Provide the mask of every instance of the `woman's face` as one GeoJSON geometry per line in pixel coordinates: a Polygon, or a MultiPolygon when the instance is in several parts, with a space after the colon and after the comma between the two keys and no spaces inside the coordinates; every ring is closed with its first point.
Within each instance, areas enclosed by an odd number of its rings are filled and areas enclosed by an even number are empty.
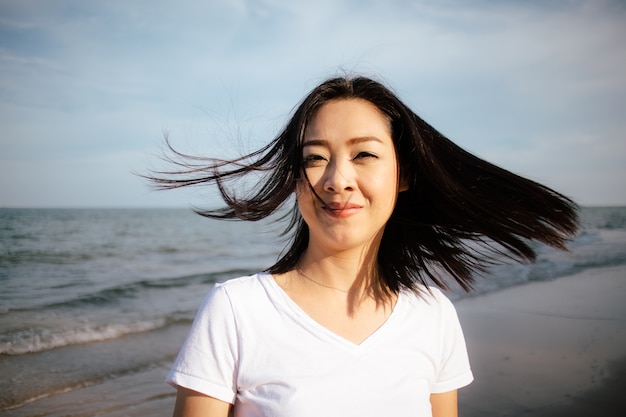
{"type": "Polygon", "coordinates": [[[299,209],[309,228],[309,247],[316,245],[330,252],[369,247],[371,243],[378,243],[385,225],[393,211],[399,190],[399,170],[389,122],[379,110],[368,101],[360,99],[338,99],[328,102],[319,109],[306,128],[302,150],[305,173],[311,187],[303,180],[299,185],[297,191],[299,209]]]}

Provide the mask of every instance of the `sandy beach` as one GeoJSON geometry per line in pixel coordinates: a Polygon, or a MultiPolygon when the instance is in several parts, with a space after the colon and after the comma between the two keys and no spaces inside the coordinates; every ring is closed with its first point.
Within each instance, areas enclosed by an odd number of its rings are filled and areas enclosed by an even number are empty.
{"type": "Polygon", "coordinates": [[[537,282],[459,301],[456,306],[464,328],[475,378],[474,382],[460,392],[460,404],[461,416],[561,416],[622,415],[615,411],[623,408],[624,400],[620,388],[626,385],[626,266],[588,269],[581,273],[547,282],[537,282]]]}
{"type": "MultiPolygon", "coordinates": [[[[460,392],[460,415],[466,417],[491,416],[563,416],[616,415],[615,410],[623,402],[619,386],[626,386],[626,265],[586,270],[581,273],[547,282],[536,282],[458,301],[456,305],[464,328],[476,381],[460,392]]],[[[14,416],[146,416],[170,416],[174,402],[174,391],[163,382],[172,357],[182,341],[186,329],[182,328],[151,339],[151,345],[164,351],[161,365],[134,374],[121,376],[104,382],[43,398],[5,413],[14,416]]],[[[115,341],[106,356],[114,369],[115,341]]]]}

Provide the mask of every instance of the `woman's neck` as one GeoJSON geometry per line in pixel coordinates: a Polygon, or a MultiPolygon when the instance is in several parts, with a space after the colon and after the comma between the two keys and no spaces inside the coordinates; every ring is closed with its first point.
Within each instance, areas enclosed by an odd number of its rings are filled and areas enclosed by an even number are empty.
{"type": "Polygon", "coordinates": [[[314,285],[339,292],[347,294],[354,300],[372,298],[382,302],[389,295],[387,290],[381,285],[381,278],[379,273],[375,251],[346,251],[329,254],[321,251],[317,251],[313,248],[308,248],[297,265],[296,272],[303,279],[314,285]]]}

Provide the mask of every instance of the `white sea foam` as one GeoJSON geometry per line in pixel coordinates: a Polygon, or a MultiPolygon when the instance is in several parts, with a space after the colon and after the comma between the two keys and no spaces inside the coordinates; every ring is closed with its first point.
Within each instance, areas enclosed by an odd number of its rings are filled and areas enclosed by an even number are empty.
{"type": "Polygon", "coordinates": [[[168,322],[164,319],[153,320],[121,324],[105,324],[83,325],[62,330],[58,329],[54,332],[47,329],[26,329],[0,337],[0,355],[18,355],[39,352],[75,344],[99,342],[115,339],[131,334],[149,331],[164,327],[168,322]]]}

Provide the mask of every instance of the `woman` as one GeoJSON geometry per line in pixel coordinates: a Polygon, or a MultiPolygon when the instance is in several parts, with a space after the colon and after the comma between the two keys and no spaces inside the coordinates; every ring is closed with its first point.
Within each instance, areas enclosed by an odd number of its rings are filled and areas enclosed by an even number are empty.
{"type": "Polygon", "coordinates": [[[473,381],[463,336],[453,305],[440,291],[455,282],[468,291],[474,273],[482,271],[501,254],[520,261],[533,261],[535,254],[528,241],[536,240],[561,249],[577,229],[575,203],[548,188],[490,164],[460,149],[413,113],[391,91],[379,83],[363,77],[330,79],[314,89],[302,102],[283,131],[271,144],[241,159],[230,161],[205,159],[201,167],[178,161],[188,169],[151,178],[164,188],[216,183],[227,206],[199,213],[214,218],[263,219],[297,197],[290,229],[294,231],[291,246],[268,271],[215,285],[205,300],[167,380],[178,389],[174,416],[305,416],[457,416],[457,390],[473,381]],[[227,181],[259,172],[267,173],[250,196],[235,196],[227,181]]]}

